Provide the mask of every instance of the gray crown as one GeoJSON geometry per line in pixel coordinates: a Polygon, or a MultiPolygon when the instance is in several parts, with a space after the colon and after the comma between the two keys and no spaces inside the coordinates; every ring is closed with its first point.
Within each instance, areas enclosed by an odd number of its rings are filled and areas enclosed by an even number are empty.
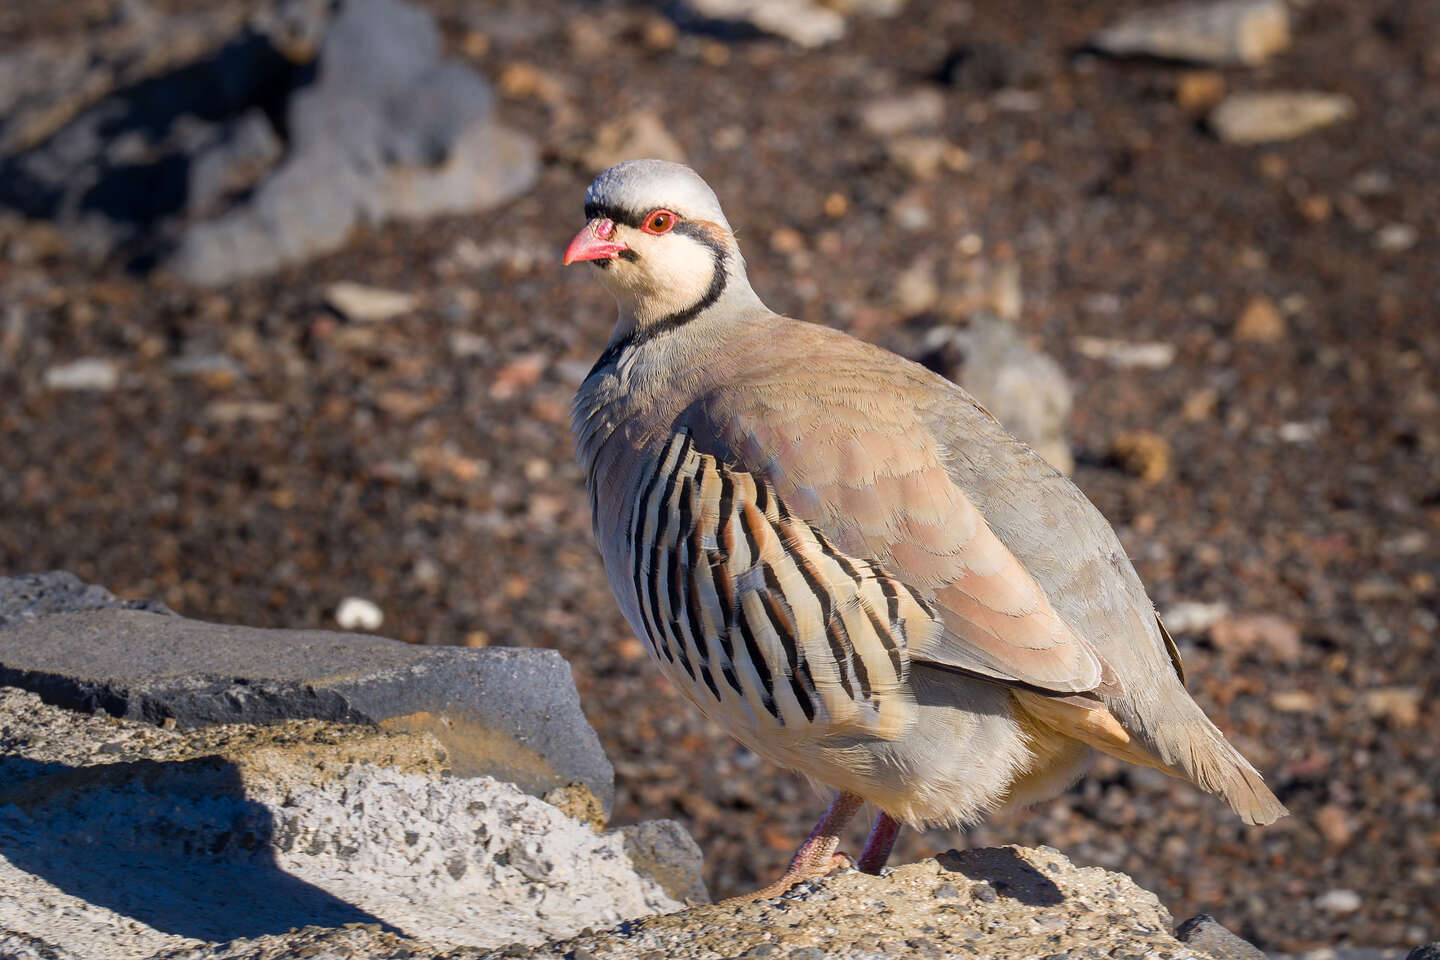
{"type": "Polygon", "coordinates": [[[684,165],[656,159],[641,159],[622,162],[604,171],[595,178],[585,195],[587,215],[599,210],[621,219],[636,220],[658,207],[668,209],[683,217],[711,221],[731,229],[715,193],[693,169],[684,165]]]}

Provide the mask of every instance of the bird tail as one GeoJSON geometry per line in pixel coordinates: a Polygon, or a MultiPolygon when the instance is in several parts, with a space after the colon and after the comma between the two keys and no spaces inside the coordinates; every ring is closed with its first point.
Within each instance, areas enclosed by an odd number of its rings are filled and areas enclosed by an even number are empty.
{"type": "Polygon", "coordinates": [[[1247,824],[1268,825],[1289,813],[1287,809],[1267,786],[1260,774],[1198,707],[1193,707],[1194,716],[1185,718],[1178,736],[1165,737],[1162,733],[1159,746],[1172,756],[1171,762],[1184,777],[1203,789],[1223,798],[1247,824]]]}
{"type": "Polygon", "coordinates": [[[1246,823],[1260,825],[1271,823],[1289,813],[1252,766],[1188,696],[1183,697],[1185,705],[1156,728],[1142,723],[1123,724],[1104,704],[1072,697],[1058,698],[1023,690],[1012,690],[1017,702],[1034,718],[1061,733],[1125,761],[1158,770],[1193,783],[1208,792],[1221,796],[1246,823]],[[1131,733],[1140,728],[1143,734],[1131,733]]]}

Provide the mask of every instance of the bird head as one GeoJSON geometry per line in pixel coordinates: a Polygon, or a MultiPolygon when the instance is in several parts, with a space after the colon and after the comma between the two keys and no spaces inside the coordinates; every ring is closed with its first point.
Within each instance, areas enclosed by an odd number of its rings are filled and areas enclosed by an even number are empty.
{"type": "Polygon", "coordinates": [[[729,293],[749,289],[736,239],[713,191],[698,174],[684,165],[658,160],[633,160],[608,168],[593,181],[585,194],[586,223],[564,251],[563,265],[586,261],[597,268],[597,276],[618,301],[622,320],[638,329],[691,319],[729,293]]]}

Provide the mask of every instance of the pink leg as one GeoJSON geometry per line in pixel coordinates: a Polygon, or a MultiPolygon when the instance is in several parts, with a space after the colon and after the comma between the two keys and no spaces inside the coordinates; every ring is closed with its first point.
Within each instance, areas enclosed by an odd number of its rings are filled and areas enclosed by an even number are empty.
{"type": "Polygon", "coordinates": [[[785,874],[775,882],[755,892],[731,898],[725,902],[739,902],[768,899],[780,896],[801,881],[825,875],[845,863],[845,855],[835,853],[839,843],[839,834],[864,802],[859,796],[839,791],[824,815],[805,842],[795,853],[785,874]]]}
{"type": "Polygon", "coordinates": [[[882,811],[876,817],[860,857],[856,864],[858,869],[865,873],[878,874],[888,860],[901,827],[899,822],[882,811]]]}

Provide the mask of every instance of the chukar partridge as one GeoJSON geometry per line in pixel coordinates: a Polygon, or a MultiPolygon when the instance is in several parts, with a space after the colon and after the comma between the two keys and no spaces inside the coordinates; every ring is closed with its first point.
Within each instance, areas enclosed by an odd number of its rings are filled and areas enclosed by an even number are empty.
{"type": "Polygon", "coordinates": [[[641,159],[611,167],[585,193],[586,224],[565,250],[564,263],[589,262],[620,307],[611,341],[578,391],[572,421],[600,550],[617,603],[661,670],[700,711],[757,753],[836,791],[835,800],[780,880],[754,895],[771,896],[835,866],[839,831],[865,801],[880,810],[857,866],[872,873],[884,865],[900,826],[965,825],[996,809],[1050,798],[1078,779],[1096,750],[1191,781],[1220,796],[1248,823],[1267,824],[1287,812],[1255,771],[1186,693],[1178,654],[1110,525],[1073,484],[1009,434],[964,390],[923,367],[838,331],[776,315],[752,291],[736,238],[711,188],[688,166],[641,159]]]}

